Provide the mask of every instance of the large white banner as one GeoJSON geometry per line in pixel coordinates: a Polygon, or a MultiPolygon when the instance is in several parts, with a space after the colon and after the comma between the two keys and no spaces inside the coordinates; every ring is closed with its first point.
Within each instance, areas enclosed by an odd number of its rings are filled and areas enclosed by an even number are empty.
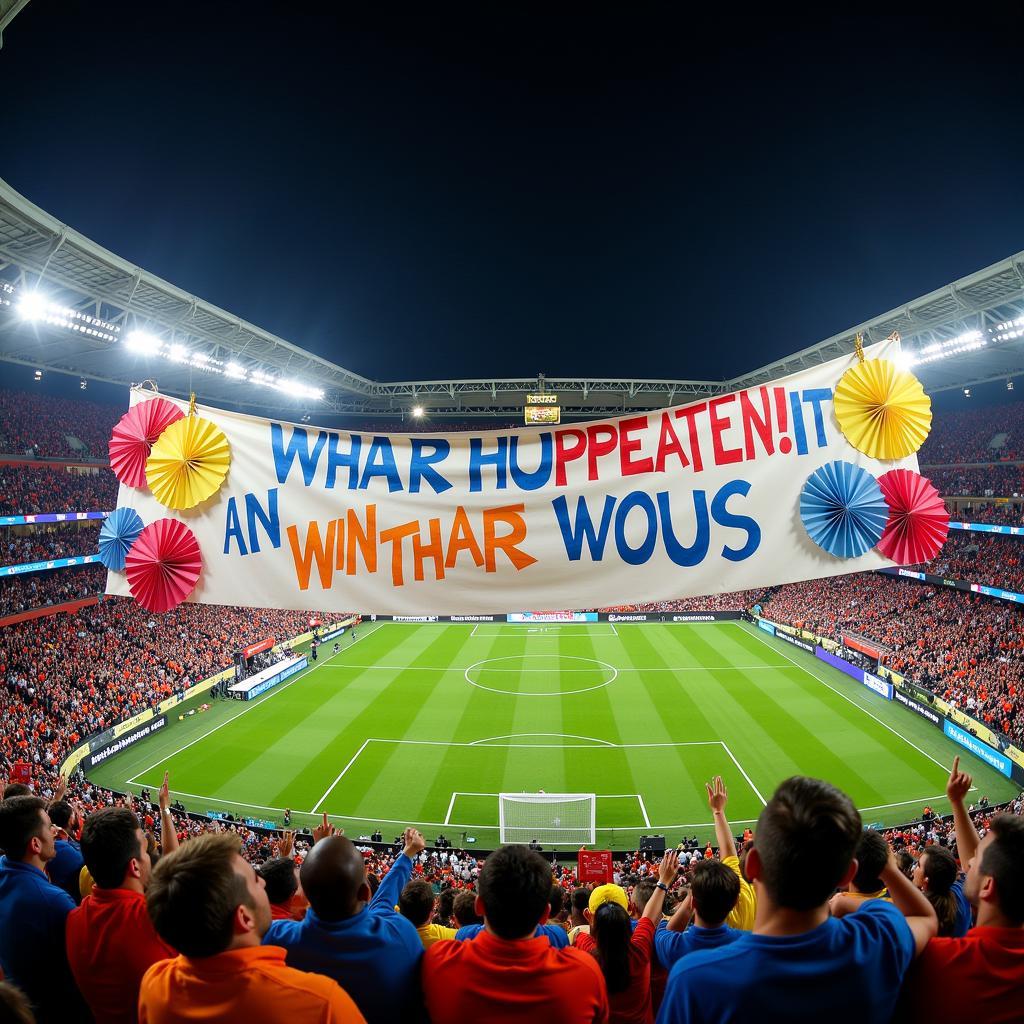
{"type": "MultiPolygon", "coordinates": [[[[832,389],[856,357],[849,356],[759,387],[684,406],[574,426],[458,434],[380,435],[321,429],[198,406],[196,411],[222,428],[231,445],[231,465],[222,489],[194,510],[169,512],[146,490],[120,486],[118,505],[134,507],[146,523],[176,516],[193,528],[202,550],[203,572],[191,600],[208,603],[391,614],[456,614],[601,607],[704,595],[879,568],[893,564],[873,550],[854,560],[830,557],[809,540],[799,518],[799,494],[810,472],[832,460],[848,460],[876,475],[899,466],[917,471],[917,457],[884,463],[864,457],[845,440],[832,413],[832,389]]],[[[109,573],[108,594],[130,594],[124,574],[109,573]]],[[[896,354],[886,343],[868,350],[868,357],[896,354]]],[[[148,392],[133,392],[132,404],[151,398],[148,392]]]]}

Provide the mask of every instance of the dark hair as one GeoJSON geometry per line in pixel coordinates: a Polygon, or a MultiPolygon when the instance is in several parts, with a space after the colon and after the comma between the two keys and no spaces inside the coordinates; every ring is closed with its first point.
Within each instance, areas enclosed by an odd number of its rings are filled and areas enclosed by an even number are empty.
{"type": "Polygon", "coordinates": [[[993,818],[990,824],[990,830],[997,837],[985,850],[980,867],[981,874],[993,877],[996,887],[996,901],[1002,914],[1016,927],[1024,923],[1024,876],[1021,871],[1021,866],[1024,862],[1024,817],[1003,813],[993,818]]]}
{"type": "Polygon", "coordinates": [[[570,900],[572,910],[578,914],[580,914],[589,907],[589,901],[591,889],[587,887],[581,887],[576,889],[571,893],[570,900]]]}
{"type": "Polygon", "coordinates": [[[653,894],[656,886],[657,878],[649,876],[641,880],[634,886],[632,895],[633,903],[636,908],[638,913],[642,915],[647,903],[653,894]]]}
{"type": "Polygon", "coordinates": [[[914,869],[916,863],[909,851],[905,849],[901,849],[897,854],[897,861],[900,872],[910,880],[912,880],[914,869]]]}
{"type": "Polygon", "coordinates": [[[62,800],[53,803],[49,805],[48,812],[51,822],[61,828],[66,830],[70,824],[74,816],[74,811],[70,804],[62,800]]]}
{"type": "Polygon", "coordinates": [[[476,913],[476,901],[477,895],[474,891],[464,890],[458,892],[455,897],[453,907],[453,915],[459,927],[471,924],[483,924],[483,919],[476,913]]]}
{"type": "Polygon", "coordinates": [[[761,863],[761,881],[772,899],[780,906],[797,910],[809,910],[823,905],[841,881],[848,869],[861,834],[862,823],[860,815],[847,795],[827,782],[795,775],[781,783],[759,816],[754,847],[761,863]]]}
{"type": "Polygon", "coordinates": [[[234,832],[205,833],[181,845],[178,849],[163,857],[154,870],[146,893],[147,907],[157,932],[168,944],[188,957],[208,957],[227,950],[232,938],[234,915],[239,905],[248,905],[249,896],[245,880],[234,870],[233,857],[240,852],[240,839],[234,832]]]}
{"type": "Polygon", "coordinates": [[[426,924],[434,907],[434,894],[431,884],[425,880],[415,878],[406,884],[399,896],[399,908],[401,915],[407,919],[418,928],[426,924]]]}
{"type": "Polygon", "coordinates": [[[629,961],[632,936],[632,929],[629,915],[619,904],[606,902],[597,907],[592,919],[592,937],[597,945],[593,954],[600,965],[610,994],[624,991],[629,985],[629,961]]]}
{"type": "Polygon", "coordinates": [[[692,875],[692,893],[694,907],[706,925],[714,927],[723,923],[735,906],[740,895],[740,879],[733,870],[720,861],[712,859],[699,861],[692,875]]]}
{"type": "Polygon", "coordinates": [[[951,890],[958,873],[956,861],[952,854],[946,847],[930,846],[921,854],[921,867],[928,882],[928,886],[924,894],[935,910],[938,919],[939,929],[938,934],[942,937],[952,937],[957,923],[958,903],[951,890]]]}
{"type": "Polygon", "coordinates": [[[883,835],[871,828],[863,830],[857,843],[854,855],[858,863],[857,870],[852,880],[853,885],[859,893],[874,893],[884,888],[880,876],[888,862],[889,854],[889,845],[883,835]]]}
{"type": "Polygon", "coordinates": [[[449,885],[446,885],[441,888],[438,899],[438,905],[435,919],[444,924],[448,925],[452,916],[455,899],[457,891],[449,885]]]}
{"type": "Polygon", "coordinates": [[[5,788],[4,795],[6,799],[13,799],[14,797],[34,795],[30,786],[20,783],[11,783],[5,788]]]}
{"type": "Polygon", "coordinates": [[[371,898],[375,895],[381,883],[380,877],[376,874],[372,872],[368,872],[366,876],[366,882],[370,888],[371,898]]]}
{"type": "Polygon", "coordinates": [[[550,910],[550,918],[554,919],[562,912],[565,901],[563,891],[559,885],[552,883],[549,902],[550,910]]]}
{"type": "Polygon", "coordinates": [[[513,939],[525,936],[535,929],[549,907],[552,875],[550,866],[539,853],[519,845],[505,845],[487,857],[478,879],[479,894],[484,907],[486,921],[500,938],[513,939]]]}
{"type": "Polygon", "coordinates": [[[21,860],[25,855],[31,839],[40,835],[42,828],[40,812],[45,812],[46,802],[39,797],[29,796],[17,796],[0,801],[0,848],[13,860],[21,860]]]}
{"type": "Polygon", "coordinates": [[[131,860],[141,858],[142,846],[138,835],[139,821],[135,814],[124,808],[106,808],[91,814],[84,823],[81,839],[81,853],[95,884],[106,889],[119,888],[123,882],[131,860]]]}
{"type": "Polygon", "coordinates": [[[296,892],[298,888],[298,881],[295,862],[285,857],[277,857],[266,860],[257,870],[259,875],[263,878],[268,899],[271,904],[280,905],[286,903],[296,892]]]}

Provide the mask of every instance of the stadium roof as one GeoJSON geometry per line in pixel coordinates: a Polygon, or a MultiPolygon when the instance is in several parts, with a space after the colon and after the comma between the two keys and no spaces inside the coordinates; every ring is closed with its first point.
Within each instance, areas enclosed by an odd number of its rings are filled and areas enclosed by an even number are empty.
{"type": "Polygon", "coordinates": [[[545,390],[559,395],[564,417],[593,417],[661,407],[755,385],[852,351],[857,333],[870,343],[899,330],[925,388],[933,392],[1024,374],[1024,251],[771,364],[727,381],[567,378],[462,379],[389,382],[372,381],[239,318],[126,261],[41,210],[0,179],[0,360],[125,385],[152,377],[166,393],[185,395],[195,389],[209,404],[268,409],[295,419],[297,412],[397,416],[420,404],[431,416],[493,416],[519,418],[526,394],[545,390]]]}

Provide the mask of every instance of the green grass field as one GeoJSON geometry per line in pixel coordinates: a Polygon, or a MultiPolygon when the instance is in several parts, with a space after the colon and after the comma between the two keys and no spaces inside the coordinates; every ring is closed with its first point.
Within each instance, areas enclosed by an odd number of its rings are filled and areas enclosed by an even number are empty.
{"type": "MultiPolygon", "coordinates": [[[[930,724],[799,650],[745,624],[402,625],[365,623],[340,652],[250,703],[219,701],[211,711],[188,718],[106,762],[91,774],[98,783],[120,790],[155,789],[169,769],[172,790],[191,811],[220,810],[278,820],[286,806],[301,825],[325,811],[353,837],[379,826],[389,840],[406,824],[418,825],[431,838],[440,830],[458,844],[465,831],[484,849],[497,844],[499,792],[595,793],[598,842],[614,848],[633,848],[642,833],[664,833],[673,844],[682,834],[713,835],[703,782],[720,773],[729,784],[729,818],[738,831],[753,821],[778,781],[794,773],[821,776],[847,790],[869,822],[895,823],[915,818],[925,803],[942,808],[947,768],[958,749],[930,724]]],[[[995,802],[1014,795],[1013,783],[965,753],[978,790],[995,802]]]]}

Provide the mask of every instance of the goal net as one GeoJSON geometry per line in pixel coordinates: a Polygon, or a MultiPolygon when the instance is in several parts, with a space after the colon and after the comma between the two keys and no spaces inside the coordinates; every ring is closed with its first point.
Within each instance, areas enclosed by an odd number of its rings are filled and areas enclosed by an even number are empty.
{"type": "Polygon", "coordinates": [[[542,846],[567,845],[571,846],[590,845],[596,843],[596,795],[590,794],[501,793],[499,797],[500,843],[527,844],[536,839],[542,846]]]}

